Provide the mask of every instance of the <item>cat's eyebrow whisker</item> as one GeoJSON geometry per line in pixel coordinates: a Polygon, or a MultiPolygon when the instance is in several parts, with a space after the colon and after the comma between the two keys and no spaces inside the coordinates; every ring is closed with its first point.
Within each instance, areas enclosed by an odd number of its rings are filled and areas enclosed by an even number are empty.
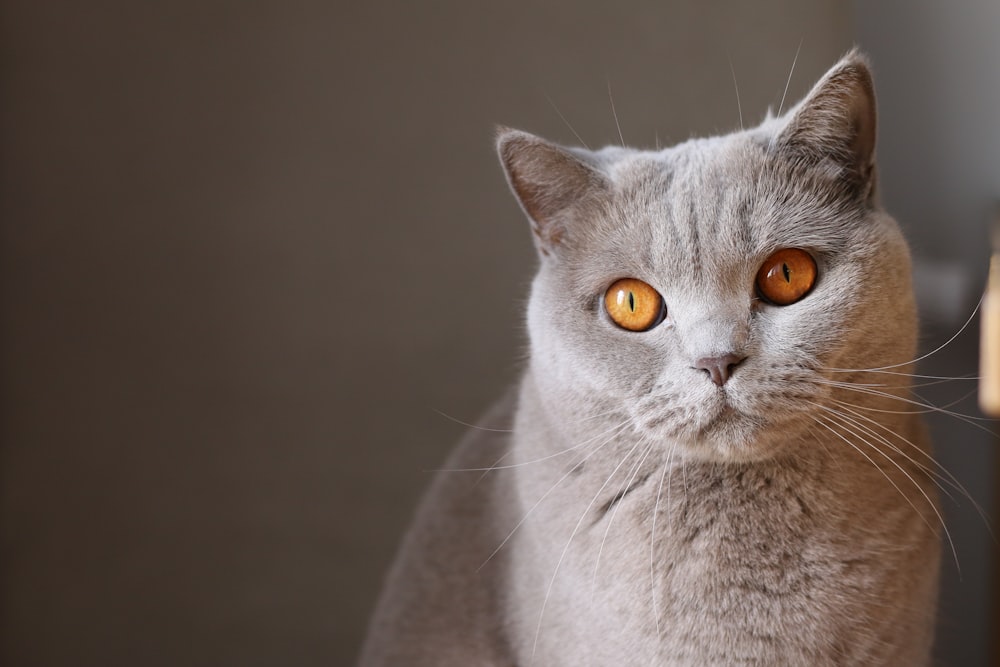
{"type": "Polygon", "coordinates": [[[547,497],[569,477],[571,476],[576,468],[584,463],[609,443],[613,441],[616,435],[622,431],[625,427],[630,426],[633,420],[629,420],[619,425],[616,429],[612,429],[613,433],[584,457],[577,466],[573,466],[548,489],[528,510],[502,541],[479,567],[476,572],[479,571],[496,556],[518,530],[547,497]]]}
{"type": "Polygon", "coordinates": [[[742,110],[737,78],[731,56],[729,56],[729,64],[731,71],[736,95],[741,131],[745,130],[744,126],[742,110]]]}
{"type": "Polygon", "coordinates": [[[624,148],[625,144],[622,131],[616,111],[612,93],[612,91],[610,79],[608,79],[607,84],[610,105],[622,147],[624,148]]]}
{"type": "Polygon", "coordinates": [[[804,40],[804,37],[800,42],[798,46],[787,78],[786,83],[779,107],[777,116],[780,117],[790,84],[804,40]]]}
{"type": "MultiPolygon", "coordinates": [[[[914,486],[923,496],[940,522],[943,531],[949,543],[955,562],[959,577],[961,577],[961,568],[956,547],[942,516],[927,494],[904,468],[876,446],[844,424],[840,424],[841,428],[858,438],[858,440],[877,452],[907,477],[914,486]]],[[[933,530],[932,526],[925,516],[887,473],[884,469],[859,447],[834,428],[835,422],[819,414],[813,417],[820,424],[847,444],[869,461],[907,502],[927,526],[933,530]]]]}
{"type": "Polygon", "coordinates": [[[591,150],[589,146],[575,129],[569,122],[549,95],[545,93],[543,93],[546,99],[555,112],[582,146],[588,150],[591,150]]]}
{"type": "Polygon", "coordinates": [[[595,494],[590,502],[584,510],[572,531],[561,553],[549,582],[540,610],[531,655],[533,662],[536,651],[545,610],[560,568],[571,545],[572,541],[602,493],[625,462],[639,446],[643,442],[639,439],[611,472],[608,477],[595,494]]]}

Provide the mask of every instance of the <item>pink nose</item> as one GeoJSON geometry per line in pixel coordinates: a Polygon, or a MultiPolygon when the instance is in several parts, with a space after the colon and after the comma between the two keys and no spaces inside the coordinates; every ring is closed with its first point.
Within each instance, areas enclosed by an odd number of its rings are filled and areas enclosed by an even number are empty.
{"type": "Polygon", "coordinates": [[[746,357],[731,353],[715,357],[709,357],[698,359],[695,363],[694,368],[706,371],[717,386],[721,387],[727,382],[736,366],[740,364],[746,357]]]}

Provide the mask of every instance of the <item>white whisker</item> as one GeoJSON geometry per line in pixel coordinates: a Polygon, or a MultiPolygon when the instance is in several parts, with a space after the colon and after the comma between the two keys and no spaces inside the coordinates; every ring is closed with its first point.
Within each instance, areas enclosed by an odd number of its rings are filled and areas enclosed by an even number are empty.
{"type": "MultiPolygon", "coordinates": [[[[961,568],[954,542],[941,514],[929,496],[910,474],[884,452],[848,426],[841,423],[840,426],[859,439],[863,443],[873,449],[902,472],[922,495],[938,519],[952,551],[959,577],[961,577],[961,568]]],[[[869,456],[856,445],[834,429],[832,423],[821,415],[817,415],[813,418],[819,420],[819,423],[854,449],[873,465],[913,509],[924,523],[933,530],[932,526],[925,516],[887,473],[869,456]]]]}
{"type": "MultiPolygon", "coordinates": [[[[954,475],[930,454],[905,437],[893,431],[879,421],[870,418],[853,409],[849,404],[837,401],[842,408],[853,415],[855,419],[848,417],[838,410],[823,406],[817,406],[829,411],[836,413],[863,427],[857,420],[866,422],[881,429],[909,446],[941,471],[940,473],[923,465],[911,458],[884,438],[875,433],[869,428],[864,429],[876,437],[926,472],[957,491],[967,500],[971,503],[984,522],[989,533],[993,535],[992,525],[988,516],[984,509],[954,475]]],[[[955,500],[940,483],[939,488],[955,500]]]]}
{"type": "Polygon", "coordinates": [[[831,372],[864,373],[874,373],[918,379],[936,380],[942,382],[968,380],[973,381],[978,381],[980,377],[971,375],[957,376],[936,376],[877,369],[848,369],[826,368],[820,368],[819,370],[831,372]]]}
{"type": "MultiPolygon", "coordinates": [[[[671,470],[673,455],[677,444],[674,440],[668,453],[665,465],[662,470],[658,484],[651,525],[650,538],[650,582],[653,612],[658,641],[661,637],[659,609],[657,604],[655,572],[655,543],[656,527],[663,487],[664,479],[671,470]]],[[[668,501],[667,512],[670,513],[670,506],[668,501]]]]}
{"type": "Polygon", "coordinates": [[[913,360],[876,368],[864,369],[825,369],[834,372],[878,372],[885,371],[917,363],[930,357],[944,349],[962,334],[969,326],[981,308],[985,294],[984,292],[972,313],[960,329],[943,344],[931,351],[913,360]]]}
{"type": "MultiPolygon", "coordinates": [[[[955,482],[923,463],[916,460],[890,441],[884,436],[862,423],[859,419],[850,416],[841,410],[813,403],[812,404],[833,416],[839,421],[849,423],[886,446],[894,452],[903,457],[932,479],[936,486],[952,500],[956,501],[944,485],[946,484],[964,492],[968,498],[968,492],[955,482]]],[[[915,450],[927,456],[930,461],[943,469],[941,465],[912,442],[873,420],[865,418],[871,423],[879,426],[888,433],[898,438],[915,450]]]]}
{"type": "MultiPolygon", "coordinates": [[[[635,420],[631,419],[627,419],[626,421],[602,432],[575,445],[536,459],[505,465],[493,465],[488,467],[472,468],[454,468],[438,469],[431,472],[489,472],[497,470],[501,470],[512,469],[532,465],[565,455],[581,448],[611,432],[619,432],[625,425],[629,425],[635,420]]],[[[500,460],[507,458],[505,454],[500,460]]]]}
{"type": "Polygon", "coordinates": [[[740,123],[740,128],[742,132],[744,129],[744,124],[741,103],[737,79],[731,56],[729,59],[729,63],[732,75],[735,91],[740,123]]]}
{"type": "Polygon", "coordinates": [[[818,383],[864,394],[895,400],[908,405],[912,405],[922,409],[918,410],[894,411],[864,406],[855,406],[866,411],[879,412],[889,414],[921,414],[933,412],[948,415],[972,426],[980,429],[992,435],[992,431],[981,424],[975,422],[984,421],[996,421],[989,418],[971,416],[941,408],[929,403],[906,398],[894,394],[852,384],[827,380],[815,380],[818,383]]]}
{"type": "Polygon", "coordinates": [[[611,529],[612,524],[617,513],[624,501],[624,495],[633,484],[642,466],[649,454],[654,448],[654,444],[650,443],[631,470],[626,481],[622,486],[618,496],[620,496],[611,511],[596,559],[592,576],[592,591],[596,586],[596,579],[604,547],[611,529]]]}
{"type": "Polygon", "coordinates": [[[512,433],[513,429],[502,429],[485,427],[475,424],[463,421],[444,412],[435,408],[433,411],[439,415],[453,422],[472,429],[480,431],[496,433],[512,433]]]}
{"type": "Polygon", "coordinates": [[[589,146],[577,132],[565,117],[553,100],[546,93],[544,95],[546,99],[555,112],[582,146],[588,150],[591,150],[589,146]]]}
{"type": "Polygon", "coordinates": [[[551,594],[558,572],[575,536],[601,494],[624,463],[640,445],[642,441],[637,441],[629,451],[612,471],[587,505],[573,529],[560,555],[547,588],[541,607],[533,644],[531,656],[533,661],[536,651],[542,623],[547,602],[551,594]]]}
{"type": "Polygon", "coordinates": [[[622,147],[625,147],[625,144],[622,131],[616,111],[612,93],[610,79],[608,79],[607,85],[610,105],[622,147]]]}
{"type": "Polygon", "coordinates": [[[796,65],[804,39],[801,39],[797,49],[788,76],[777,114],[780,118],[788,90],[796,65]]]}
{"type": "Polygon", "coordinates": [[[511,530],[508,534],[487,558],[476,570],[479,571],[497,555],[500,551],[530,516],[553,491],[566,479],[573,474],[574,470],[585,462],[610,442],[613,441],[616,435],[627,426],[631,425],[632,420],[629,420],[619,425],[609,437],[596,447],[582,459],[580,463],[572,467],[543,494],[525,514],[511,530]]]}

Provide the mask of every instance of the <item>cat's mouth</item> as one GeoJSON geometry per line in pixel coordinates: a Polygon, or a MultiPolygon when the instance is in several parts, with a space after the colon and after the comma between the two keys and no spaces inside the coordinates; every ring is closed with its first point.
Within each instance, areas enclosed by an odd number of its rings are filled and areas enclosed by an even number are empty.
{"type": "Polygon", "coordinates": [[[755,460],[769,457],[785,438],[787,429],[794,431],[799,428],[793,423],[798,421],[787,411],[762,408],[757,402],[737,391],[706,392],[697,400],[687,403],[677,401],[674,395],[649,396],[639,402],[642,428],[652,435],[666,438],[678,443],[693,455],[715,461],[742,461],[755,460]]]}

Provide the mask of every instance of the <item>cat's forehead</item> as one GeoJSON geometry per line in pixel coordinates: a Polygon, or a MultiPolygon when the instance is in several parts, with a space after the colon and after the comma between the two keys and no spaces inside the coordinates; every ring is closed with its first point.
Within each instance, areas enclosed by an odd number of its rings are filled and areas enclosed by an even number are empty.
{"type": "Polygon", "coordinates": [[[821,175],[804,173],[772,154],[765,139],[750,132],[716,138],[694,139],[663,151],[617,151],[605,155],[605,168],[616,188],[608,214],[610,225],[605,239],[613,244],[615,253],[662,269],[677,264],[678,258],[698,258],[699,265],[714,270],[716,263],[732,267],[734,257],[756,258],[782,247],[804,247],[822,252],[839,250],[846,241],[845,212],[832,200],[821,175]]]}
{"type": "Polygon", "coordinates": [[[744,252],[749,244],[746,209],[753,196],[756,179],[747,167],[750,161],[742,152],[746,150],[725,139],[698,139],[661,151],[615,152],[613,162],[605,163],[605,169],[614,185],[614,194],[607,210],[607,228],[603,238],[614,261],[628,263],[633,270],[645,272],[669,270],[671,266],[679,266],[680,258],[697,259],[699,266],[706,266],[737,251],[744,252]]]}
{"type": "Polygon", "coordinates": [[[672,197],[689,197],[705,199],[713,194],[714,189],[747,186],[758,180],[766,155],[763,146],[748,136],[734,136],[693,139],[669,148],[657,151],[623,150],[605,154],[605,167],[623,197],[639,200],[672,197]]]}

